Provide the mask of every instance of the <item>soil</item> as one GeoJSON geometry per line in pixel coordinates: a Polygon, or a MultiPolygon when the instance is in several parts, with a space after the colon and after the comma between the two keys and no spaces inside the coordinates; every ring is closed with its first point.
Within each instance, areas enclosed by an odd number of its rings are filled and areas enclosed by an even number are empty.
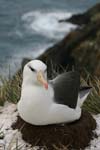
{"type": "Polygon", "coordinates": [[[22,137],[25,141],[33,146],[40,146],[46,148],[44,149],[53,150],[57,150],[55,149],[64,150],[79,150],[81,147],[81,150],[83,150],[85,147],[89,145],[90,141],[95,135],[93,131],[96,127],[96,122],[94,118],[93,118],[91,114],[84,110],[82,110],[82,114],[81,118],[77,121],[69,124],[59,124],[43,126],[35,126],[25,122],[18,116],[18,118],[17,120],[12,126],[13,129],[19,129],[22,134],[22,137]]]}

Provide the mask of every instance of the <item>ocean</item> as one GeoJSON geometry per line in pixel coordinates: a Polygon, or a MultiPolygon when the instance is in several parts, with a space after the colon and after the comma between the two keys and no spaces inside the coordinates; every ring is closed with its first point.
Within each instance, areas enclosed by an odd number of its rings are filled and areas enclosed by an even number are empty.
{"type": "Polygon", "coordinates": [[[0,75],[6,76],[6,78],[9,74],[13,75],[20,66],[22,59],[26,57],[33,58],[33,59],[42,53],[49,47],[60,40],[72,30],[76,28],[77,28],[77,26],[70,23],[59,23],[58,20],[71,17],[74,14],[81,13],[85,11],[97,3],[100,2],[100,0],[68,0],[0,0],[0,75]]]}

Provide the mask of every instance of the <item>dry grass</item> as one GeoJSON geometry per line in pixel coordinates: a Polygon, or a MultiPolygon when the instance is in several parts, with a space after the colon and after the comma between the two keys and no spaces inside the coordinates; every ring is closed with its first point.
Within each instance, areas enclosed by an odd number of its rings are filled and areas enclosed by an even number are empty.
{"type": "Polygon", "coordinates": [[[94,77],[90,76],[88,80],[89,84],[92,88],[92,92],[91,93],[88,97],[83,106],[85,109],[94,114],[96,114],[100,113],[100,79],[99,79],[96,77],[94,77]]]}
{"type": "MultiPolygon", "coordinates": [[[[13,103],[17,103],[20,97],[21,88],[22,78],[22,73],[20,73],[22,72],[18,73],[12,78],[14,79],[9,80],[9,81],[3,78],[0,78],[1,82],[2,82],[2,86],[0,88],[0,105],[3,105],[5,101],[8,101],[13,103]]],[[[93,88],[91,93],[88,97],[88,98],[85,102],[83,106],[84,108],[90,112],[94,113],[95,114],[100,113],[100,79],[96,78],[98,77],[93,77],[90,75],[86,77],[88,78],[85,80],[84,81],[85,85],[88,82],[90,86],[94,87],[93,88]]]]}
{"type": "MultiPolygon", "coordinates": [[[[5,101],[8,101],[13,103],[17,103],[20,97],[21,86],[22,80],[22,73],[18,73],[10,80],[9,81],[3,78],[0,78],[1,82],[2,82],[2,86],[0,88],[0,105],[3,105],[5,101]]],[[[93,77],[90,75],[86,77],[88,78],[85,80],[82,79],[84,84],[86,84],[88,82],[89,85],[93,87],[91,94],[89,96],[85,102],[83,106],[83,108],[84,108],[90,112],[95,114],[100,113],[100,79],[96,78],[98,77],[93,77]]],[[[21,150],[23,146],[24,145],[20,145],[17,143],[19,143],[17,139],[16,138],[16,143],[15,150],[21,150]]],[[[55,146],[56,145],[53,145],[55,150],[57,149],[60,150],[60,148],[55,146]]],[[[63,147],[62,145],[62,149],[64,150],[68,150],[67,147],[63,147]]],[[[0,132],[0,135],[2,135],[2,132],[0,132]]],[[[45,149],[47,149],[46,146],[45,149]]],[[[34,148],[31,149],[34,150],[34,148]]]]}
{"type": "Polygon", "coordinates": [[[13,103],[17,103],[20,97],[21,86],[22,78],[22,74],[18,73],[12,78],[14,79],[8,80],[4,78],[0,77],[0,80],[2,84],[2,86],[0,86],[0,105],[3,105],[5,101],[8,101],[13,103]]]}

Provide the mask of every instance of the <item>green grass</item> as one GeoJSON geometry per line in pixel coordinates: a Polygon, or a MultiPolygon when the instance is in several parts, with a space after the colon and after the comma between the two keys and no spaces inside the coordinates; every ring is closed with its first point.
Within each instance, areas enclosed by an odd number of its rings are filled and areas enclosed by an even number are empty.
{"type": "MultiPolygon", "coordinates": [[[[18,73],[12,78],[14,79],[7,80],[3,78],[0,78],[1,82],[2,82],[2,86],[0,88],[0,105],[3,105],[5,101],[8,101],[13,103],[17,103],[20,98],[21,87],[22,79],[22,73],[18,73]]],[[[89,111],[90,112],[95,114],[100,113],[100,81],[97,77],[93,77],[89,75],[88,79],[85,80],[83,80],[86,85],[85,81],[86,83],[87,81],[88,80],[90,86],[92,86],[92,91],[90,95],[88,97],[83,106],[83,108],[89,111]]]]}

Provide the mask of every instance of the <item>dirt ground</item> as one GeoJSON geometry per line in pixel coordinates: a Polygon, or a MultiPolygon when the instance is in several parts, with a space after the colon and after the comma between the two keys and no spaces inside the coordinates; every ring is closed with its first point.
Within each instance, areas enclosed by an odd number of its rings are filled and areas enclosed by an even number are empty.
{"type": "Polygon", "coordinates": [[[46,148],[44,149],[53,150],[60,149],[60,150],[64,149],[73,150],[71,149],[77,150],[81,148],[82,149],[89,145],[91,139],[95,136],[96,136],[93,132],[93,131],[96,127],[96,122],[93,118],[91,114],[84,110],[83,109],[81,119],[73,123],[67,124],[48,125],[46,126],[36,126],[29,124],[25,122],[18,116],[18,118],[17,120],[12,126],[13,129],[19,129],[22,134],[22,138],[28,143],[29,143],[33,146],[40,146],[46,148]]]}

